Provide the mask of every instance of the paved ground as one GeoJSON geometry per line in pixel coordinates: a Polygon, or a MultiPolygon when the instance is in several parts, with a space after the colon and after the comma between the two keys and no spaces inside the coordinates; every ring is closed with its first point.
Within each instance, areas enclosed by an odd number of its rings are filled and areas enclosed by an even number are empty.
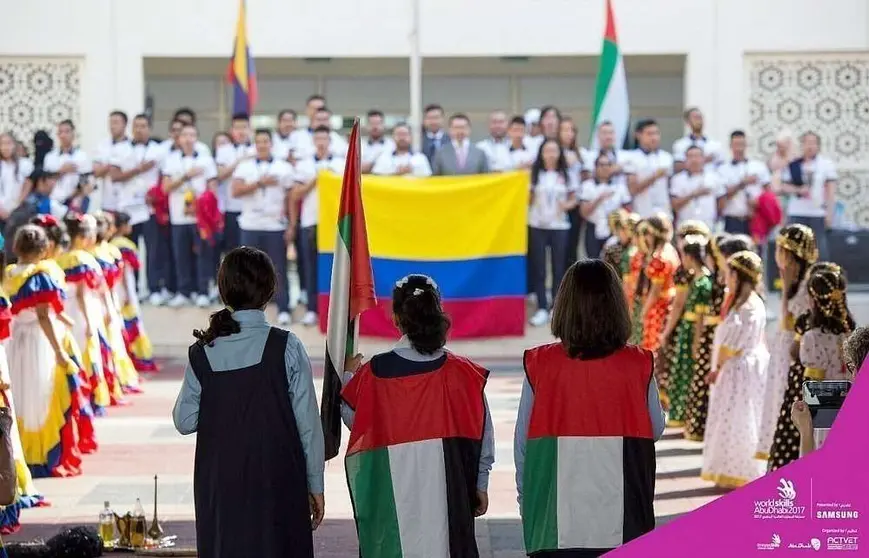
{"type": "MultiPolygon", "coordinates": [[[[109,500],[116,511],[130,510],[136,498],[141,498],[150,516],[153,504],[152,485],[154,474],[160,477],[159,512],[167,533],[178,534],[180,547],[194,545],[192,475],[195,438],[176,434],[169,414],[182,377],[185,349],[192,328],[205,326],[207,312],[194,310],[147,309],[146,323],[162,358],[163,371],[145,384],[146,393],[136,397],[131,407],[113,409],[96,424],[101,450],[85,459],[83,476],[70,479],[39,479],[36,485],[54,505],[22,512],[22,532],[8,539],[19,540],[55,534],[63,524],[94,524],[104,501],[109,500]]],[[[512,453],[512,434],[522,377],[521,350],[549,339],[545,330],[531,330],[524,338],[455,343],[450,346],[479,360],[493,371],[487,391],[496,431],[496,464],[491,477],[489,514],[477,524],[483,558],[509,558],[523,556],[515,493],[512,453]]],[[[660,524],[715,499],[721,492],[698,478],[703,446],[682,440],[678,433],[670,430],[657,445],[658,471],[656,514],[660,524]]],[[[316,535],[319,557],[357,557],[354,527],[342,463],[337,459],[326,466],[327,519],[316,535]]],[[[315,330],[295,328],[313,356],[315,375],[322,375],[324,340],[315,330]]],[[[860,295],[851,302],[860,323],[869,322],[869,295],[860,295]]],[[[363,340],[362,349],[369,355],[390,345],[385,341],[363,340]]]]}

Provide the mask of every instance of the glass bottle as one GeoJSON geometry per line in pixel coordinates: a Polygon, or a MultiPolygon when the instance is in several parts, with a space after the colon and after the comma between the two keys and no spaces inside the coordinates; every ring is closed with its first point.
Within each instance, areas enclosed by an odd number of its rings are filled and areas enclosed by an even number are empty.
{"type": "Polygon", "coordinates": [[[131,543],[134,548],[141,548],[145,546],[145,539],[147,527],[146,522],[145,512],[140,500],[137,497],[135,506],[133,510],[132,517],[131,543]]]}
{"type": "Polygon", "coordinates": [[[111,510],[109,501],[105,501],[104,506],[99,515],[99,534],[104,543],[109,543],[115,540],[115,520],[113,511],[111,510]]]}

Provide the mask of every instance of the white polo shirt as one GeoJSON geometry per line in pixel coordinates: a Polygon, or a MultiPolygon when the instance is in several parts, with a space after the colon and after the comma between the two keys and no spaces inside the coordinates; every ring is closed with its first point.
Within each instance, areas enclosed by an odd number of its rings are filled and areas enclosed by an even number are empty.
{"type": "MultiPolygon", "coordinates": [[[[313,140],[313,131],[308,129],[304,129],[299,137],[299,151],[298,158],[304,158],[313,157],[316,151],[313,140]]],[[[332,156],[345,158],[349,147],[348,141],[334,130],[330,132],[330,144],[329,151],[332,156]]]]}
{"type": "MultiPolygon", "coordinates": [[[[624,166],[631,155],[630,151],[612,149],[606,151],[612,164],[621,166],[623,171],[611,177],[613,181],[618,181],[626,183],[626,178],[624,172],[624,166]]],[[[597,159],[601,153],[601,149],[582,149],[583,170],[593,174],[594,173],[597,159]]]]}
{"type": "Polygon", "coordinates": [[[428,159],[421,153],[408,152],[397,154],[394,150],[390,152],[385,152],[380,155],[376,161],[372,170],[372,174],[379,175],[396,175],[398,167],[408,165],[411,167],[410,172],[402,176],[425,177],[431,176],[432,172],[428,159]]]}
{"type": "MultiPolygon", "coordinates": [[[[319,202],[318,185],[315,185],[306,195],[302,202],[300,217],[300,226],[304,228],[317,225],[319,220],[319,202]]],[[[314,157],[313,164],[317,173],[324,171],[328,171],[342,176],[345,165],[345,158],[331,155],[321,160],[314,157]]]]}
{"type": "Polygon", "coordinates": [[[722,163],[725,159],[723,147],[721,143],[706,136],[699,136],[687,135],[675,141],[672,148],[674,160],[678,162],[685,162],[687,149],[693,146],[699,147],[703,152],[704,156],[712,155],[714,158],[707,166],[714,167],[722,163]]]}
{"type": "MultiPolygon", "coordinates": [[[[227,144],[218,148],[215,158],[215,163],[219,166],[229,166],[234,164],[243,157],[251,157],[255,156],[256,150],[255,146],[251,144],[227,144]]],[[[218,197],[222,211],[234,213],[240,213],[243,209],[243,204],[242,200],[234,198],[231,190],[233,175],[220,183],[218,189],[218,197]]]]}
{"type": "Polygon", "coordinates": [[[58,178],[56,185],[51,194],[51,198],[62,203],[74,195],[78,186],[81,175],[93,172],[91,160],[85,151],[77,147],[73,147],[70,151],[61,151],[58,147],[46,155],[43,168],[50,172],[58,172],[61,167],[70,162],[76,165],[77,171],[66,174],[58,178]]]}
{"type": "MultiPolygon", "coordinates": [[[[112,161],[118,160],[129,150],[130,144],[129,138],[125,137],[116,141],[110,138],[104,140],[98,145],[96,153],[93,159],[94,164],[112,165],[112,161]]],[[[101,209],[111,211],[119,209],[118,202],[118,189],[108,174],[99,180],[100,204],[101,209]]]]}
{"type": "Polygon", "coordinates": [[[526,136],[523,141],[526,148],[531,152],[533,156],[532,160],[536,158],[540,148],[546,138],[541,134],[536,135],[538,136],[526,136]]]}
{"type": "MultiPolygon", "coordinates": [[[[826,182],[839,180],[835,164],[829,159],[819,154],[812,160],[802,160],[802,178],[804,185],[810,186],[810,197],[804,198],[795,195],[791,196],[787,204],[787,215],[798,217],[826,217],[825,190],[824,186],[826,182]]],[[[792,183],[794,179],[791,175],[790,166],[786,165],[782,170],[782,182],[792,183]]]]}
{"type": "Polygon", "coordinates": [[[581,185],[579,192],[579,198],[581,202],[594,202],[602,194],[609,191],[613,193],[611,197],[601,202],[588,218],[588,221],[594,224],[594,231],[596,239],[606,239],[612,234],[609,228],[609,215],[614,211],[630,203],[631,197],[627,188],[623,181],[612,180],[608,183],[598,183],[594,180],[586,180],[581,185]]]}
{"type": "MultiPolygon", "coordinates": [[[[194,146],[194,150],[201,155],[205,155],[212,156],[211,149],[208,145],[200,141],[197,141],[194,146]]],[[[175,144],[172,139],[165,139],[161,144],[164,150],[167,154],[171,152],[179,149],[175,144]]]]}
{"type": "Polygon", "coordinates": [[[488,161],[490,171],[495,172],[501,172],[513,169],[512,159],[510,153],[511,143],[509,138],[505,137],[497,140],[490,136],[485,139],[478,142],[476,146],[485,153],[488,161]]]}
{"type": "Polygon", "coordinates": [[[533,163],[537,154],[524,145],[520,148],[516,148],[511,145],[508,149],[509,161],[509,168],[506,170],[514,170],[522,168],[528,168],[529,165],[533,163]]]}
{"type": "Polygon", "coordinates": [[[150,217],[150,210],[146,202],[147,191],[158,183],[160,175],[160,166],[166,154],[160,142],[151,139],[144,143],[126,142],[123,147],[115,149],[109,164],[123,171],[128,171],[146,162],[153,161],[156,165],[149,170],[134,177],[127,181],[113,184],[116,204],[116,208],[129,214],[133,225],[146,222],[150,217]]]}
{"type": "Polygon", "coordinates": [[[384,136],[379,140],[374,142],[371,138],[361,141],[361,160],[362,164],[374,164],[382,154],[393,152],[396,148],[395,141],[388,137],[384,136]]]}
{"type": "Polygon", "coordinates": [[[192,192],[196,198],[205,192],[208,181],[217,177],[217,167],[211,155],[194,151],[192,155],[186,156],[179,150],[172,150],[165,159],[160,173],[172,180],[179,178],[194,167],[203,169],[203,173],[183,184],[169,194],[169,209],[170,225],[183,225],[196,224],[196,216],[185,214],[186,198],[187,192],[192,192]]]}
{"type": "Polygon", "coordinates": [[[573,175],[568,174],[568,180],[565,180],[561,173],[554,171],[541,171],[538,178],[538,183],[530,185],[533,196],[529,210],[528,225],[533,228],[551,230],[567,230],[571,227],[567,213],[559,208],[559,203],[567,200],[570,194],[575,194],[578,189],[578,184],[573,175]]]}
{"type": "Polygon", "coordinates": [[[277,131],[272,134],[273,152],[274,156],[286,161],[291,151],[297,159],[305,156],[304,150],[308,149],[307,135],[307,131],[297,129],[291,132],[286,137],[282,136],[277,131]]]}
{"type": "Polygon", "coordinates": [[[286,192],[293,186],[294,171],[291,165],[287,162],[274,157],[264,160],[252,159],[241,162],[237,167],[232,178],[241,180],[248,184],[253,183],[265,177],[272,176],[278,178],[278,183],[272,186],[262,187],[251,193],[236,199],[241,204],[242,209],[238,220],[239,226],[242,230],[255,231],[283,231],[286,226],[285,208],[286,204],[286,192]]]}
{"type": "Polygon", "coordinates": [[[757,176],[757,182],[747,186],[733,195],[724,207],[722,215],[727,217],[748,218],[751,214],[750,201],[756,200],[761,194],[765,185],[769,184],[771,177],[768,167],[761,161],[748,159],[750,160],[738,161],[731,160],[723,163],[717,169],[722,187],[720,196],[725,196],[727,190],[750,176],[757,176]]]}
{"type": "Polygon", "coordinates": [[[658,212],[662,212],[669,216],[672,216],[669,187],[669,178],[672,174],[674,161],[672,156],[665,151],[659,150],[647,153],[641,149],[636,149],[628,153],[628,157],[621,164],[626,175],[635,175],[638,180],[643,180],[654,174],[657,169],[661,168],[666,171],[664,176],[656,180],[643,192],[633,196],[632,204],[633,210],[643,218],[647,218],[658,212]]]}
{"type": "Polygon", "coordinates": [[[15,162],[9,162],[4,160],[0,160],[0,207],[7,212],[11,212],[17,207],[24,183],[29,177],[33,170],[33,162],[27,158],[20,158],[15,162]]]}
{"type": "Polygon", "coordinates": [[[700,173],[692,176],[687,170],[678,173],[671,178],[670,192],[673,197],[680,198],[685,197],[703,188],[708,188],[712,191],[708,194],[691,200],[677,212],[677,219],[680,223],[690,219],[702,221],[712,230],[717,220],[717,200],[722,191],[719,176],[713,171],[707,169],[700,173]]]}

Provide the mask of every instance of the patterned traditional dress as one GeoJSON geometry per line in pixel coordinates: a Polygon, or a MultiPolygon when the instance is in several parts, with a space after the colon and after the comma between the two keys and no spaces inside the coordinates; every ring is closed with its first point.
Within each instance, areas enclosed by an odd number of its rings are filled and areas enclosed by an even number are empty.
{"type": "MultiPolygon", "coordinates": [[[[673,358],[673,354],[676,336],[674,331],[668,339],[666,345],[660,347],[659,351],[655,359],[655,375],[665,408],[669,408],[669,400],[667,394],[667,389],[669,378],[670,365],[673,358]]],[[[690,285],[693,281],[694,272],[680,265],[674,274],[674,281],[676,297],[687,297],[690,285]]]]}
{"type": "Polygon", "coordinates": [[[703,441],[708,411],[709,387],[706,378],[711,370],[713,344],[716,330],[721,321],[721,311],[726,293],[726,287],[717,275],[713,274],[711,278],[712,285],[710,305],[703,317],[704,327],[695,361],[693,377],[689,389],[686,407],[685,438],[694,441],[703,441]]]}
{"type": "Polygon", "coordinates": [[[57,326],[57,317],[64,309],[64,289],[53,279],[51,266],[44,261],[34,264],[15,264],[7,269],[4,289],[10,296],[13,317],[11,337],[6,344],[11,383],[15,401],[19,432],[25,460],[34,477],[80,475],[81,459],[79,453],[75,424],[72,415],[73,405],[68,378],[78,372],[59,365],[48,338],[43,331],[37,318],[37,308],[47,305],[52,323],[57,326]]]}
{"type": "Polygon", "coordinates": [[[722,324],[715,331],[712,360],[717,363],[718,378],[710,388],[708,421],[706,425],[701,478],[723,487],[736,488],[763,476],[765,468],[763,462],[753,458],[759,434],[760,416],[763,404],[762,393],[769,357],[765,342],[766,313],[763,301],[754,293],[740,308],[728,314],[722,324]]]}
{"type": "Polygon", "coordinates": [[[120,250],[123,262],[122,269],[123,277],[115,284],[115,290],[120,306],[120,311],[124,324],[124,335],[127,351],[133,362],[137,371],[142,372],[156,372],[157,368],[153,356],[152,346],[141,317],[136,285],[136,276],[141,266],[136,244],[126,237],[119,236],[112,239],[111,243],[120,250]]]}
{"type": "Polygon", "coordinates": [[[660,335],[665,325],[675,293],[674,282],[674,274],[680,262],[676,249],[671,244],[666,244],[654,252],[644,270],[648,282],[652,285],[660,286],[659,296],[647,313],[643,318],[642,347],[653,352],[658,350],[660,343],[660,335]]]}
{"type": "Polygon", "coordinates": [[[646,263],[646,254],[635,248],[631,256],[630,256],[628,273],[624,282],[625,291],[631,313],[632,321],[632,330],[631,343],[637,345],[642,344],[643,332],[643,321],[641,313],[644,301],[644,288],[641,293],[640,284],[640,278],[646,263]]]}
{"type": "Polygon", "coordinates": [[[840,334],[828,333],[819,328],[813,328],[803,334],[800,341],[800,360],[805,368],[805,379],[810,380],[843,380],[845,376],[845,368],[842,353],[842,345],[848,334],[840,334]]]}
{"type": "Polygon", "coordinates": [[[622,261],[622,257],[627,247],[620,242],[614,242],[604,248],[603,255],[603,260],[611,265],[619,274],[623,279],[622,261]]]}
{"type": "Polygon", "coordinates": [[[10,438],[17,479],[17,495],[16,500],[13,504],[0,508],[0,534],[9,534],[17,531],[19,527],[19,518],[20,510],[26,508],[47,505],[47,503],[35,487],[29,470],[24,459],[24,455],[15,414],[15,407],[11,389],[11,380],[4,343],[10,336],[10,324],[12,317],[9,300],[0,287],[0,382],[10,387],[6,389],[0,390],[0,407],[9,408],[12,418],[12,426],[10,430],[10,438]]]}
{"type": "Polygon", "coordinates": [[[670,402],[669,419],[669,426],[683,426],[686,416],[686,407],[689,388],[693,377],[695,366],[695,360],[692,351],[695,329],[699,320],[702,320],[710,305],[711,300],[712,280],[708,272],[704,271],[696,274],[687,296],[684,311],[674,333],[674,345],[673,356],[670,366],[670,374],[667,394],[670,402]]]}
{"type": "Polygon", "coordinates": [[[790,405],[801,396],[801,387],[804,377],[804,366],[792,357],[792,346],[797,339],[796,324],[797,318],[810,310],[811,304],[805,280],[799,286],[797,292],[787,303],[787,313],[782,317],[778,331],[770,339],[770,359],[764,392],[764,407],[756,457],[764,461],[768,460],[772,471],[792,461],[799,457],[799,435],[790,418],[790,405]]]}

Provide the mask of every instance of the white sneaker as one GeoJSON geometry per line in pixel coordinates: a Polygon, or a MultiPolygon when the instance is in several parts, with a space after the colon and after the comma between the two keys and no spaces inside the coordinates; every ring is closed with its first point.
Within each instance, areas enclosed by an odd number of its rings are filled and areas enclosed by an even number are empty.
{"type": "Polygon", "coordinates": [[[166,302],[166,297],[160,292],[153,292],[148,299],[149,304],[153,306],[163,306],[166,302]]]}
{"type": "Polygon", "coordinates": [[[319,324],[319,318],[317,313],[308,310],[304,316],[301,323],[306,326],[313,326],[319,324]]]}
{"type": "Polygon", "coordinates": [[[195,302],[196,300],[196,305],[200,308],[206,308],[211,305],[211,301],[207,295],[200,294],[196,297],[195,302]]]}
{"type": "Polygon", "coordinates": [[[190,299],[182,294],[178,293],[168,302],[168,306],[172,308],[178,308],[184,306],[189,305],[190,299]]]}
{"type": "Polygon", "coordinates": [[[287,312],[281,312],[278,314],[277,321],[279,326],[289,326],[291,323],[291,315],[287,312]]]}
{"type": "Polygon", "coordinates": [[[529,321],[532,326],[537,327],[541,327],[545,325],[549,322],[550,316],[549,312],[543,309],[539,309],[531,318],[529,321]]]}

